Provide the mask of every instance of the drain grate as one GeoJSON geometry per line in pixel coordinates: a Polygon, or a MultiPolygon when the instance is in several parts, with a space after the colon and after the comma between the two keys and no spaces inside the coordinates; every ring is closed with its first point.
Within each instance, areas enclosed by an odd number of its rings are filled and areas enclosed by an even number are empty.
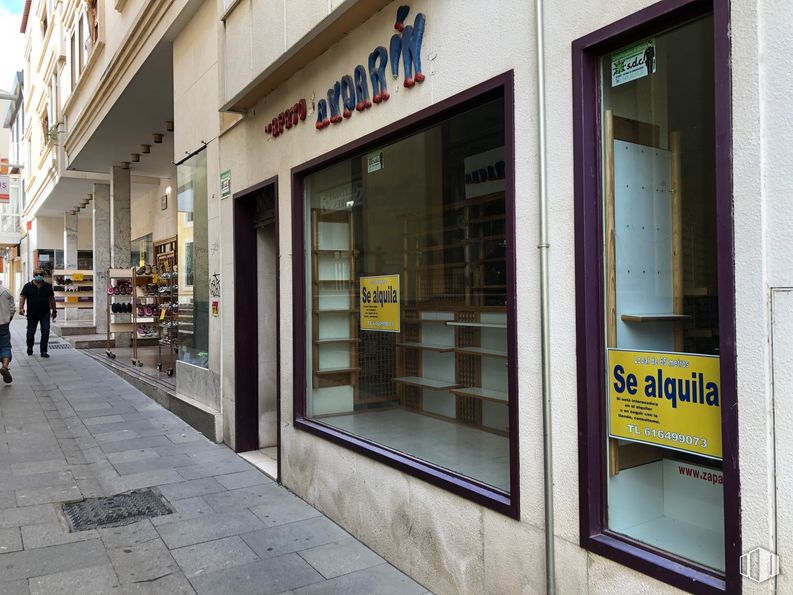
{"type": "Polygon", "coordinates": [[[163,497],[151,490],[142,490],[108,497],[86,499],[80,502],[68,503],[63,504],[63,511],[72,532],[107,527],[113,527],[125,525],[146,518],[170,514],[174,512],[163,497]]]}
{"type": "Polygon", "coordinates": [[[70,344],[66,343],[49,343],[48,348],[49,349],[70,349],[72,348],[70,344]]]}

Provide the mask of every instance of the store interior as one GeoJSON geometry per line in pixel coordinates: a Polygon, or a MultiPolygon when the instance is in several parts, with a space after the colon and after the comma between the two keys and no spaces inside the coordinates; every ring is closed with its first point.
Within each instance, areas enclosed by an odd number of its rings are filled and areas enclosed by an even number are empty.
{"type": "Polygon", "coordinates": [[[503,99],[496,97],[415,134],[311,174],[304,180],[307,204],[305,235],[307,242],[306,285],[309,294],[307,320],[308,416],[328,425],[430,463],[509,494],[510,487],[507,322],[506,176],[503,99]],[[362,305],[361,289],[372,282],[388,295],[398,295],[398,312],[387,315],[362,305]]]}

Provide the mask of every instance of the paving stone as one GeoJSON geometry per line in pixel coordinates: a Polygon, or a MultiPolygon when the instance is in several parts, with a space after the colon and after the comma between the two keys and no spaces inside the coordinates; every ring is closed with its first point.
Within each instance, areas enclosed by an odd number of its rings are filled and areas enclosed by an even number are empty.
{"type": "Polygon", "coordinates": [[[164,524],[157,527],[157,531],[169,548],[173,549],[207,541],[240,534],[261,528],[264,523],[249,511],[239,511],[235,512],[201,516],[193,519],[164,524]]]}
{"type": "Polygon", "coordinates": [[[63,471],[68,469],[68,464],[64,458],[59,458],[47,461],[40,461],[24,463],[15,463],[11,465],[11,471],[17,476],[63,471]]]}
{"type": "Polygon", "coordinates": [[[116,453],[111,453],[106,456],[107,460],[114,464],[148,459],[161,456],[154,450],[149,448],[145,448],[143,449],[132,450],[116,453]]]}
{"type": "Polygon", "coordinates": [[[73,543],[16,552],[0,555],[0,575],[4,580],[8,580],[48,575],[72,569],[89,567],[108,563],[109,559],[101,542],[97,539],[83,542],[73,543]]]}
{"type": "Polygon", "coordinates": [[[261,504],[250,508],[253,513],[263,521],[266,526],[275,526],[320,516],[320,512],[302,500],[281,487],[275,491],[261,504]]]}
{"type": "Polygon", "coordinates": [[[326,578],[330,579],[346,574],[375,566],[385,562],[381,557],[356,540],[351,538],[340,542],[331,543],[307,550],[299,552],[299,555],[326,578]]]}
{"type": "Polygon", "coordinates": [[[23,544],[26,550],[88,540],[98,538],[99,534],[94,530],[82,531],[71,533],[60,522],[51,522],[34,525],[28,525],[21,528],[23,544]]]}
{"type": "Polygon", "coordinates": [[[8,581],[0,579],[0,592],[4,595],[29,595],[28,580],[22,579],[8,581]]]}
{"type": "Polygon", "coordinates": [[[155,580],[177,571],[178,567],[163,542],[159,538],[130,546],[107,549],[119,580],[123,583],[130,583],[155,580]]]}
{"type": "Polygon", "coordinates": [[[230,490],[252,486],[256,485],[273,483],[273,480],[268,477],[258,470],[252,470],[217,476],[215,479],[225,487],[230,490]]]}
{"type": "Polygon", "coordinates": [[[240,458],[219,462],[213,462],[180,468],[179,473],[185,480],[196,479],[249,470],[253,469],[247,462],[240,458]]]}
{"type": "Polygon", "coordinates": [[[118,441],[100,444],[101,449],[105,454],[114,453],[119,453],[124,451],[155,447],[160,446],[172,445],[173,444],[168,438],[163,435],[156,435],[158,436],[142,437],[136,438],[129,440],[118,441]]]}
{"type": "Polygon", "coordinates": [[[241,535],[246,543],[263,559],[277,556],[288,553],[301,551],[334,542],[346,540],[351,536],[327,518],[318,517],[312,519],[304,520],[258,530],[241,535]]]}
{"type": "Polygon", "coordinates": [[[101,538],[107,548],[114,548],[135,545],[156,539],[159,539],[159,535],[152,524],[150,519],[145,519],[125,526],[107,528],[101,528],[98,530],[101,538]]]}
{"type": "Polygon", "coordinates": [[[16,491],[17,504],[21,507],[47,503],[64,502],[81,500],[83,497],[75,481],[73,484],[68,486],[50,487],[34,489],[21,489],[16,491]]]}
{"type": "Polygon", "coordinates": [[[11,552],[22,550],[22,542],[20,534],[20,529],[15,527],[10,527],[8,528],[0,529],[0,554],[3,554],[11,552]]]}
{"type": "Polygon", "coordinates": [[[174,522],[196,518],[206,515],[213,515],[215,512],[202,497],[194,497],[171,501],[171,505],[176,511],[174,514],[161,516],[150,519],[153,525],[157,526],[174,522]]]}
{"type": "Polygon", "coordinates": [[[160,488],[160,492],[170,501],[186,498],[211,494],[228,491],[225,487],[214,478],[211,477],[166,485],[160,488]]]}
{"type": "Polygon", "coordinates": [[[114,464],[114,466],[121,475],[125,475],[160,469],[172,469],[187,466],[194,463],[187,455],[182,454],[169,457],[161,457],[151,458],[135,461],[114,464]]]}
{"type": "Polygon", "coordinates": [[[253,507],[265,503],[271,498],[279,496],[278,492],[282,490],[276,484],[270,483],[231,490],[205,496],[206,501],[218,512],[223,512],[253,507]]]}
{"type": "Polygon", "coordinates": [[[131,490],[162,485],[184,481],[182,477],[176,470],[170,469],[161,469],[159,470],[149,471],[125,476],[120,479],[121,483],[126,486],[126,490],[131,490]]]}
{"type": "Polygon", "coordinates": [[[15,494],[13,490],[0,490],[0,509],[3,509],[16,506],[16,499],[15,494]]]}
{"type": "Polygon", "coordinates": [[[188,578],[202,574],[253,562],[260,559],[239,536],[234,536],[176,549],[171,551],[172,556],[188,578]]]}
{"type": "Polygon", "coordinates": [[[115,590],[118,585],[118,579],[111,564],[70,570],[29,579],[30,595],[96,595],[108,593],[115,590]]]}
{"type": "Polygon", "coordinates": [[[43,473],[18,476],[0,473],[0,484],[6,489],[37,489],[49,487],[60,487],[74,485],[74,479],[70,472],[65,471],[59,472],[43,473]]]}
{"type": "MultiPolygon", "coordinates": [[[[187,579],[182,572],[175,572],[161,578],[143,583],[135,583],[123,585],[112,595],[195,595],[195,591],[192,587],[187,579]]],[[[228,592],[223,595],[229,595],[228,592]]]]}
{"type": "Polygon", "coordinates": [[[52,522],[57,522],[57,517],[53,505],[49,504],[17,508],[12,508],[0,510],[0,528],[17,527],[28,525],[52,522]]]}
{"type": "Polygon", "coordinates": [[[198,595],[227,595],[231,593],[255,593],[259,595],[267,595],[280,593],[303,586],[323,581],[323,577],[295,553],[255,562],[193,577],[191,581],[198,595]]]}
{"type": "Polygon", "coordinates": [[[358,593],[370,595],[420,595],[426,592],[426,589],[392,566],[385,563],[377,566],[348,574],[324,582],[301,588],[295,589],[295,595],[345,595],[353,593],[358,593]]]}
{"type": "Polygon", "coordinates": [[[112,415],[108,416],[102,416],[82,418],[83,424],[87,426],[91,426],[125,421],[121,415],[112,415]]]}

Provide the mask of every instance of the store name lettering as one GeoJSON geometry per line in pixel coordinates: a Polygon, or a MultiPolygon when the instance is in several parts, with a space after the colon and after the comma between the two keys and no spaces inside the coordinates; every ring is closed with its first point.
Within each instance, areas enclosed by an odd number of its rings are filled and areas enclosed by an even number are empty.
{"type": "Polygon", "coordinates": [[[379,46],[372,51],[368,58],[368,80],[366,70],[363,65],[358,65],[354,68],[353,75],[345,74],[327,90],[327,99],[321,99],[317,104],[317,117],[315,125],[317,130],[322,130],[332,124],[337,124],[351,117],[354,111],[362,112],[375,104],[379,104],[389,99],[386,82],[386,67],[390,61],[391,73],[394,79],[398,78],[400,56],[404,66],[404,88],[411,88],[417,83],[422,83],[425,79],[421,66],[420,54],[425,25],[425,15],[421,13],[416,14],[413,25],[403,24],[409,13],[409,6],[403,5],[398,8],[394,28],[399,32],[391,37],[389,49],[379,46]],[[371,100],[369,94],[369,80],[373,90],[371,100]]]}
{"type": "Polygon", "coordinates": [[[368,290],[364,287],[361,288],[361,300],[362,304],[369,304],[371,303],[378,304],[382,307],[386,304],[393,304],[398,303],[398,297],[397,290],[390,285],[384,290],[379,289],[372,291],[368,290]]]}
{"type": "Polygon", "coordinates": [[[280,136],[286,130],[297,126],[300,122],[305,120],[307,116],[307,103],[305,99],[301,99],[292,106],[281,112],[270,121],[265,127],[265,132],[275,137],[280,136]]]}
{"type": "MultiPolygon", "coordinates": [[[[677,408],[678,402],[704,405],[718,407],[719,403],[718,385],[714,382],[704,383],[703,373],[691,373],[691,379],[671,378],[664,378],[662,369],[657,369],[657,375],[645,375],[643,394],[649,398],[665,398],[670,401],[673,408],[677,408]]],[[[618,395],[627,391],[629,395],[636,395],[638,391],[638,381],[636,375],[630,373],[626,375],[622,365],[616,365],[613,370],[613,389],[618,395]]]]}

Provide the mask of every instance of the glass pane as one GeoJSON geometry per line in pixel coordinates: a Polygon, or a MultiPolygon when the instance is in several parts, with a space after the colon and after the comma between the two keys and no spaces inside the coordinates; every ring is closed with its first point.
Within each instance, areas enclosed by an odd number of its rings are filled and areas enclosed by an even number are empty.
{"type": "Polygon", "coordinates": [[[716,259],[714,129],[713,21],[709,16],[653,36],[601,57],[604,258],[608,428],[608,528],[630,538],[717,570],[724,571],[723,494],[719,360],[718,292],[716,259]]]}
{"type": "Polygon", "coordinates": [[[178,293],[179,297],[178,316],[178,356],[180,361],[204,367],[208,367],[209,286],[206,152],[202,151],[177,167],[178,253],[178,293]]]}
{"type": "Polygon", "coordinates": [[[465,112],[424,131],[321,170],[305,178],[306,210],[305,230],[310,250],[306,255],[308,417],[509,492],[509,469],[507,355],[505,173],[503,99],[497,99],[465,112]]]}

